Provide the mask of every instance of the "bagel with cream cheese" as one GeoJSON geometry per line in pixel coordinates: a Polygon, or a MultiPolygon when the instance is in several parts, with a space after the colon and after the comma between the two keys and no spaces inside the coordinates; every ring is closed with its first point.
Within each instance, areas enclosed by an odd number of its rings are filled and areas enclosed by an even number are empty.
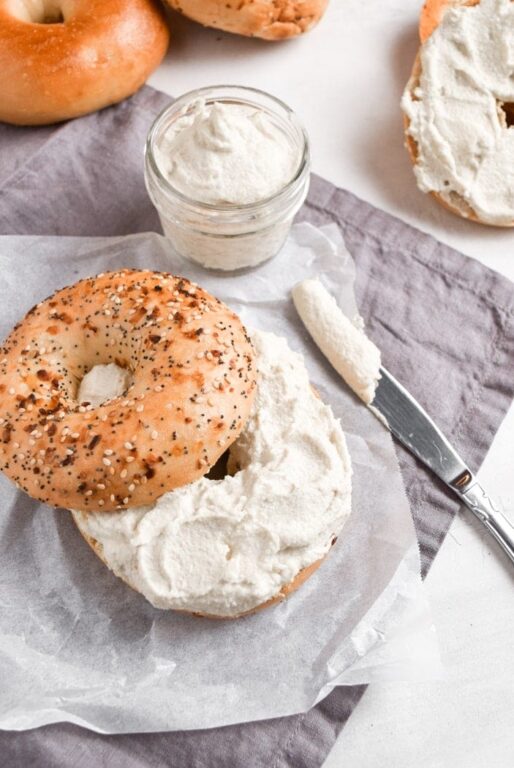
{"type": "Polygon", "coordinates": [[[165,55],[169,40],[169,33],[162,8],[156,0],[0,0],[0,120],[21,125],[48,124],[79,116],[121,101],[140,88],[165,55]]]}
{"type": "Polygon", "coordinates": [[[304,582],[323,561],[351,512],[351,464],[340,422],[311,389],[303,358],[290,349],[285,339],[256,330],[252,335],[258,373],[256,392],[251,412],[238,439],[230,445],[226,476],[216,479],[207,476],[165,494],[151,505],[112,512],[73,512],[74,519],[84,537],[107,566],[127,584],[145,596],[157,608],[184,611],[216,618],[235,618],[277,603],[304,582]]]}
{"type": "Polygon", "coordinates": [[[483,224],[507,227],[514,226],[514,83],[508,58],[509,41],[514,34],[514,4],[508,0],[428,0],[423,9],[420,21],[421,46],[402,100],[407,150],[414,165],[418,186],[455,214],[483,224]]]}
{"type": "Polygon", "coordinates": [[[279,336],[255,331],[250,339],[237,316],[199,286],[168,274],[136,270],[124,270],[84,279],[35,306],[10,334],[0,350],[0,464],[6,475],[37,500],[71,509],[75,524],[95,552],[116,575],[158,607],[214,618],[237,618],[278,603],[300,585],[320,566],[346,522],[351,507],[351,463],[340,423],[311,387],[303,359],[279,336]],[[209,475],[209,470],[228,449],[227,474],[209,475]]]}
{"type": "Polygon", "coordinates": [[[190,281],[164,273],[128,269],[87,278],[60,291],[31,309],[0,347],[0,469],[32,497],[50,505],[85,510],[114,510],[148,504],[166,492],[202,477],[240,433],[251,409],[256,381],[253,348],[240,319],[227,306],[190,281]]]}
{"type": "Polygon", "coordinates": [[[165,0],[173,9],[205,26],[214,28],[237,34],[271,40],[278,40],[301,35],[314,27],[323,15],[328,4],[328,0],[231,0],[221,3],[216,0],[165,0]]]}

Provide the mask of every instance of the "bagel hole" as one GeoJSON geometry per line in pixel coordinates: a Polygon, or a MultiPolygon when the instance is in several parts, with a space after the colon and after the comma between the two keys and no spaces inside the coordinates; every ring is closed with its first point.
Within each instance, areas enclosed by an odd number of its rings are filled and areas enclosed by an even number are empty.
{"type": "Polygon", "coordinates": [[[498,101],[497,104],[500,121],[503,127],[509,128],[514,126],[514,103],[508,102],[504,102],[498,101]]]}
{"type": "Polygon", "coordinates": [[[11,15],[18,19],[29,23],[50,25],[59,24],[63,24],[65,21],[62,5],[63,0],[8,0],[7,5],[7,9],[11,15]]]}
{"type": "Polygon", "coordinates": [[[133,382],[133,377],[131,372],[127,369],[120,366],[115,363],[95,365],[87,372],[78,384],[76,398],[77,402],[81,405],[87,404],[97,407],[110,400],[126,395],[128,390],[133,382]]]}
{"type": "Polygon", "coordinates": [[[54,13],[46,14],[43,18],[39,23],[44,24],[60,24],[64,23],[64,17],[61,10],[59,10],[54,13]]]}

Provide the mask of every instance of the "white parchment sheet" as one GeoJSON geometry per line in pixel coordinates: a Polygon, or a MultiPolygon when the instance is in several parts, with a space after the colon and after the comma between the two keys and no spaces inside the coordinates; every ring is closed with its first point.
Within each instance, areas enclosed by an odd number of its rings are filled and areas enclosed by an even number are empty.
{"type": "Polygon", "coordinates": [[[0,476],[0,728],[23,729],[65,720],[105,733],[197,729],[292,714],[308,709],[337,685],[438,675],[437,645],[420,576],[415,533],[390,435],[346,387],[312,343],[296,314],[289,294],[294,282],[318,274],[351,318],[357,313],[353,290],[354,265],[334,224],[320,231],[305,223],[296,225],[285,248],[276,258],[258,269],[234,276],[210,273],[175,256],[166,240],[155,233],[115,238],[0,237],[0,337],[37,301],[84,276],[124,267],[146,267],[185,275],[207,288],[237,311],[250,329],[259,328],[286,336],[292,348],[304,353],[314,386],[339,417],[346,433],[354,469],[353,512],[339,540],[320,569],[298,592],[279,606],[238,621],[212,621],[154,609],[146,600],[112,575],[84,542],[66,510],[51,510],[17,491],[5,477],[0,476]]]}

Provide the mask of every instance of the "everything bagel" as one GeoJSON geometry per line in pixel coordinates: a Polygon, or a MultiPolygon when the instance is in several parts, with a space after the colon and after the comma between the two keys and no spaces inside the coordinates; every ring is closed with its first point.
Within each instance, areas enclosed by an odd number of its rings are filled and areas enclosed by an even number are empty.
{"type": "Polygon", "coordinates": [[[32,309],[11,333],[0,350],[0,469],[31,496],[50,505],[83,510],[111,510],[147,504],[164,493],[202,477],[240,433],[251,409],[256,381],[252,345],[239,318],[220,301],[185,279],[150,271],[124,270],[88,278],[61,290],[32,309]],[[80,382],[95,366],[115,366],[129,377],[126,390],[99,405],[76,400],[80,382]]]}

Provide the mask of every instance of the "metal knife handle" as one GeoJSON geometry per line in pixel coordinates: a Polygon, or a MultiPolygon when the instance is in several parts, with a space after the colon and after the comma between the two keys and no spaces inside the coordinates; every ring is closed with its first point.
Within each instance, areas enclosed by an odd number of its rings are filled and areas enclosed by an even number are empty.
{"type": "Polygon", "coordinates": [[[471,485],[466,489],[459,490],[458,493],[462,500],[484,525],[510,558],[514,563],[514,527],[506,517],[494,505],[492,501],[483,488],[478,482],[472,480],[471,485]]]}

